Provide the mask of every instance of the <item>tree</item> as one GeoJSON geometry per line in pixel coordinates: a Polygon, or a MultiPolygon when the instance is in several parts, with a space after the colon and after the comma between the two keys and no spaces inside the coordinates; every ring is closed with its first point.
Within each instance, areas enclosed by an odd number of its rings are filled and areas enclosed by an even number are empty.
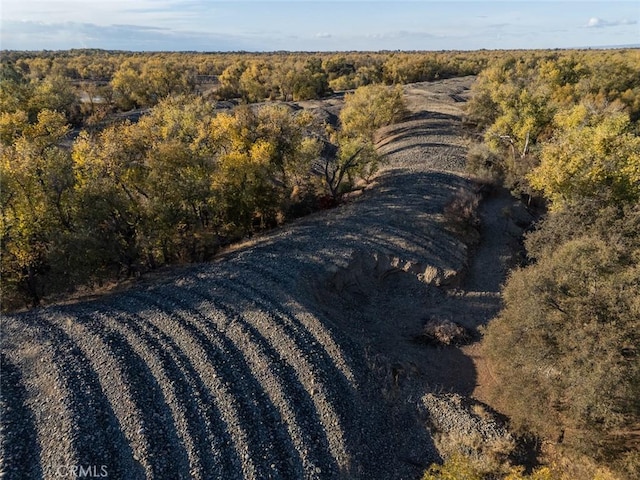
{"type": "Polygon", "coordinates": [[[35,83],[34,89],[28,103],[28,111],[32,120],[37,117],[38,113],[44,110],[49,110],[64,113],[68,122],[75,122],[79,120],[79,101],[75,92],[68,79],[58,75],[51,75],[46,77],[41,81],[35,83]]]}
{"type": "Polygon", "coordinates": [[[212,143],[217,148],[221,170],[216,174],[217,184],[222,190],[219,203],[229,206],[225,215],[227,219],[242,218],[242,229],[248,228],[252,216],[262,227],[275,223],[277,214],[285,214],[294,191],[306,187],[312,162],[320,155],[320,142],[312,135],[316,127],[313,116],[305,112],[294,114],[285,106],[264,106],[256,109],[244,105],[231,114],[222,113],[217,115],[211,125],[212,143]],[[235,203],[243,207],[236,211],[235,203]]]}
{"type": "Polygon", "coordinates": [[[12,113],[20,110],[28,113],[28,102],[33,93],[33,86],[20,70],[13,65],[3,62],[0,66],[0,112],[5,113],[12,113]]]}
{"type": "Polygon", "coordinates": [[[337,199],[346,191],[352,188],[357,177],[367,179],[375,173],[379,164],[379,158],[374,145],[374,134],[379,128],[400,120],[406,113],[406,104],[403,98],[403,92],[401,87],[390,88],[377,85],[359,87],[353,94],[347,94],[345,98],[345,104],[340,114],[341,130],[333,133],[334,139],[338,145],[337,159],[326,159],[324,167],[324,179],[326,187],[333,198],[337,199]]]}
{"type": "MultiPolygon", "coordinates": [[[[637,402],[640,392],[639,332],[640,320],[640,271],[639,267],[640,247],[637,236],[617,237],[618,227],[604,234],[586,233],[553,248],[548,248],[536,264],[512,273],[504,289],[504,310],[488,326],[484,339],[484,349],[491,361],[492,369],[500,381],[499,395],[512,421],[548,438],[564,437],[564,444],[600,460],[620,459],[632,446],[633,431],[640,426],[640,406],[637,402]]],[[[636,208],[620,221],[622,225],[630,222],[637,226],[639,219],[636,208]]]]}
{"type": "Polygon", "coordinates": [[[376,130],[382,127],[396,122],[403,118],[407,111],[402,88],[398,86],[391,88],[379,85],[358,87],[354,93],[345,95],[345,104],[340,114],[343,134],[350,136],[361,136],[372,137],[376,130]]]}
{"type": "Polygon", "coordinates": [[[554,140],[543,147],[540,165],[529,174],[528,178],[532,186],[542,191],[546,197],[552,201],[555,209],[582,199],[596,200],[599,204],[613,204],[640,201],[640,138],[632,132],[628,114],[610,107],[601,110],[582,103],[571,110],[556,117],[556,122],[559,126],[559,131],[554,140]]]}
{"type": "Polygon", "coordinates": [[[212,185],[213,175],[217,168],[216,150],[208,138],[214,115],[213,106],[199,97],[189,96],[169,97],[158,104],[149,115],[143,117],[135,127],[137,136],[144,139],[145,147],[143,161],[146,174],[142,183],[145,196],[142,203],[145,221],[141,227],[146,247],[160,263],[172,263],[176,261],[200,261],[209,257],[217,247],[213,238],[218,232],[218,223],[212,212],[210,202],[213,194],[212,185]]]}
{"type": "Polygon", "coordinates": [[[293,78],[293,100],[298,101],[324,97],[330,91],[327,76],[322,67],[322,61],[318,58],[311,58],[305,63],[303,68],[297,70],[293,78]]]}
{"type": "Polygon", "coordinates": [[[0,113],[0,144],[7,146],[11,146],[15,141],[19,139],[22,134],[29,125],[28,116],[26,112],[21,110],[18,110],[13,112],[4,112],[0,113]]]}
{"type": "Polygon", "coordinates": [[[110,84],[112,88],[116,105],[122,110],[130,110],[140,105],[141,100],[138,96],[138,84],[141,83],[139,71],[137,67],[131,62],[127,61],[122,63],[118,69],[114,74],[111,80],[110,84]]]}
{"type": "Polygon", "coordinates": [[[494,467],[482,463],[472,458],[459,453],[457,453],[447,458],[443,465],[436,464],[432,464],[422,476],[422,480],[533,480],[558,480],[557,473],[546,467],[539,467],[529,474],[524,474],[524,468],[519,466],[512,466],[505,461],[505,464],[494,467]]]}
{"type": "Polygon", "coordinates": [[[350,137],[337,135],[339,144],[336,159],[326,159],[324,167],[324,179],[326,187],[334,200],[338,200],[345,192],[352,190],[357,179],[360,178],[367,180],[377,171],[380,159],[371,140],[362,136],[350,137]]]}
{"type": "Polygon", "coordinates": [[[241,96],[241,90],[240,79],[247,67],[247,65],[245,61],[240,60],[233,63],[223,70],[218,79],[220,83],[220,87],[217,93],[220,98],[233,98],[241,96]]]}
{"type": "Polygon", "coordinates": [[[250,63],[240,76],[238,80],[238,90],[245,102],[259,102],[270,96],[270,79],[272,71],[272,67],[268,63],[255,61],[250,63]]]}
{"type": "Polygon", "coordinates": [[[117,277],[130,276],[139,271],[145,259],[140,236],[144,219],[144,206],[146,201],[145,180],[148,173],[144,163],[146,148],[144,138],[138,135],[134,124],[112,125],[93,137],[84,131],[74,144],[72,154],[78,180],[77,190],[79,217],[78,223],[79,243],[87,249],[86,260],[99,273],[114,273],[117,277]]]}
{"type": "Polygon", "coordinates": [[[67,151],[57,145],[69,130],[64,115],[44,109],[39,114],[35,124],[25,126],[12,144],[2,148],[1,200],[2,218],[2,277],[7,298],[27,296],[33,305],[37,305],[45,291],[43,280],[56,261],[60,263],[66,235],[73,231],[73,189],[75,181],[71,159],[67,151]]]}
{"type": "Polygon", "coordinates": [[[138,107],[150,107],[155,105],[163,99],[170,95],[192,93],[195,84],[191,72],[174,63],[161,58],[151,58],[141,64],[128,60],[122,63],[111,80],[115,100],[120,109],[127,110],[138,107]]]}

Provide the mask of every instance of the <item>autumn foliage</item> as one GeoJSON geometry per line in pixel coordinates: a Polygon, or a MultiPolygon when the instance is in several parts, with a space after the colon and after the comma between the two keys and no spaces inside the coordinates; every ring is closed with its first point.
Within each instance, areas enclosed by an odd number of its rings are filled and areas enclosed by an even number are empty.
{"type": "MultiPolygon", "coordinates": [[[[180,65],[191,57],[144,56],[98,58],[104,68],[93,65],[85,75],[110,77],[108,85],[94,86],[92,100],[81,102],[71,78],[52,73],[56,68],[73,77],[70,65],[76,57],[35,58],[3,63],[0,127],[2,174],[2,278],[4,310],[39,302],[74,289],[134,277],[163,265],[207,260],[228,244],[324,206],[323,199],[330,198],[333,205],[362,178],[373,176],[380,162],[372,142],[375,129],[398,119],[405,110],[400,90],[383,86],[363,87],[345,98],[345,109],[338,125],[330,126],[311,113],[283,103],[244,104],[222,109],[213,96],[194,91],[194,73],[180,65]],[[139,107],[146,108],[124,118],[117,111],[139,107]],[[71,135],[74,122],[81,126],[71,135]]],[[[299,74],[307,81],[324,83],[323,88],[303,93],[298,82],[292,98],[323,96],[327,91],[321,60],[307,57],[299,74]]],[[[262,75],[252,59],[238,81],[240,88],[249,88],[252,74],[262,75]]],[[[262,100],[266,92],[241,91],[244,100],[262,100]]],[[[226,82],[229,67],[220,69],[220,82],[226,82]]],[[[266,69],[279,68],[277,62],[260,64],[266,69]]],[[[85,82],[76,85],[87,94],[85,82]]]]}
{"type": "Polygon", "coordinates": [[[501,384],[495,398],[517,427],[554,443],[566,458],[582,458],[613,471],[620,478],[636,478],[640,472],[637,432],[640,422],[640,366],[638,349],[640,324],[640,228],[638,206],[640,202],[640,153],[638,103],[640,84],[637,49],[617,52],[585,52],[537,53],[525,58],[506,58],[483,71],[475,87],[476,94],[468,109],[469,119],[476,124],[484,138],[484,147],[475,147],[469,158],[474,170],[500,179],[528,202],[537,196],[550,211],[527,237],[526,244],[530,264],[512,272],[504,288],[504,310],[489,324],[484,337],[484,349],[501,384]]]}

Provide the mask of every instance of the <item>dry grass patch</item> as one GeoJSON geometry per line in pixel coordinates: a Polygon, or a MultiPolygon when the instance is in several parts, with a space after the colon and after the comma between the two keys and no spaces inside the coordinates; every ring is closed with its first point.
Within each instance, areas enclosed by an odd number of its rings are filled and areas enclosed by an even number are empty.
{"type": "Polygon", "coordinates": [[[478,192],[465,189],[458,189],[450,201],[444,206],[444,216],[446,224],[449,230],[468,244],[477,244],[480,240],[480,234],[479,230],[480,224],[480,220],[478,212],[478,207],[482,196],[478,192]]]}

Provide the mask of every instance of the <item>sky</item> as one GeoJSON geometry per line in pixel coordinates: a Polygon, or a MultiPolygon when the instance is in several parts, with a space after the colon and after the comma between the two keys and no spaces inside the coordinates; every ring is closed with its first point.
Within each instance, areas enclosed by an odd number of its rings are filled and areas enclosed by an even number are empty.
{"type": "Polygon", "coordinates": [[[379,1],[361,0],[287,1],[147,0],[0,0],[0,50],[59,50],[77,48],[93,48],[138,51],[330,51],[526,49],[577,48],[640,45],[640,1],[613,0],[605,1],[504,0],[500,1],[379,1]]]}

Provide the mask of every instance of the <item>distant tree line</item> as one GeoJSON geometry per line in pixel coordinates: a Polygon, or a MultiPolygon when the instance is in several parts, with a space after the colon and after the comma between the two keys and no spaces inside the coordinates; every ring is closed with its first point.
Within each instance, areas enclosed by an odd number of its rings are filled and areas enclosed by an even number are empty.
{"type": "Polygon", "coordinates": [[[239,99],[245,102],[257,102],[265,100],[298,101],[322,97],[334,91],[352,90],[360,86],[375,84],[403,84],[479,73],[496,53],[443,52],[313,53],[137,53],[94,50],[73,50],[62,52],[30,52],[4,51],[0,53],[0,59],[8,75],[16,76],[24,83],[36,86],[43,82],[55,82],[57,88],[66,83],[62,91],[75,93],[76,99],[63,104],[75,125],[93,116],[93,120],[99,119],[107,111],[151,107],[170,94],[204,94],[216,99],[239,99]],[[214,83],[205,88],[201,83],[214,83]]]}

